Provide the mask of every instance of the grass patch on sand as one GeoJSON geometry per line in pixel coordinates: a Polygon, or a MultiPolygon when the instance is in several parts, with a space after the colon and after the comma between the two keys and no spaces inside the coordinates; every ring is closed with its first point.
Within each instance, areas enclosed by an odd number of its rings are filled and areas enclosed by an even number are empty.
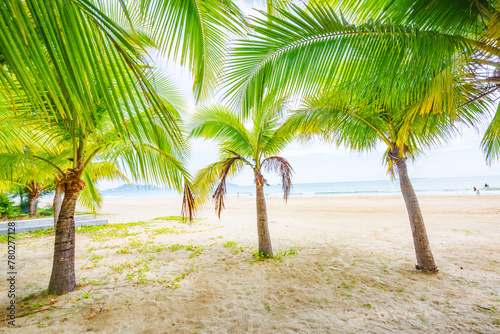
{"type": "MultiPolygon", "coordinates": [[[[140,226],[145,226],[149,224],[154,224],[159,223],[162,221],[166,222],[173,221],[184,224],[190,223],[188,222],[190,221],[180,216],[166,216],[152,219],[152,221],[142,221],[126,223],[121,223],[92,226],[94,225],[84,226],[79,226],[74,229],[76,233],[92,234],[90,236],[93,241],[105,241],[110,239],[123,238],[140,234],[138,233],[129,231],[129,228],[140,226]]],[[[16,234],[16,239],[18,240],[42,237],[45,236],[54,235],[54,228],[50,228],[48,229],[16,234]]],[[[151,231],[154,235],[167,233],[174,234],[191,233],[184,229],[180,229],[173,226],[172,228],[166,227],[151,231]]],[[[0,243],[7,243],[8,237],[7,235],[0,235],[0,243]]],[[[202,220],[201,218],[196,218],[192,221],[197,221],[202,220]]]]}
{"type": "MultiPolygon", "coordinates": [[[[41,237],[49,235],[54,235],[54,228],[49,228],[51,229],[43,230],[38,230],[36,231],[17,234],[15,235],[15,239],[18,240],[41,237]]],[[[5,235],[1,235],[0,238],[0,242],[3,243],[7,243],[8,241],[8,236],[7,234],[5,235]]],[[[11,239],[12,241],[12,237],[11,235],[11,239]]]]}
{"type": "Polygon", "coordinates": [[[162,217],[158,217],[151,220],[156,221],[175,221],[184,224],[190,224],[198,222],[204,219],[202,218],[193,218],[191,222],[187,217],[177,216],[164,216],[162,217]]]}
{"type": "MultiPolygon", "coordinates": [[[[140,222],[123,223],[91,226],[79,226],[75,228],[75,233],[82,233],[91,234],[92,241],[105,241],[114,238],[122,238],[139,234],[137,233],[132,233],[127,230],[131,227],[142,226],[152,223],[150,222],[138,221],[140,222]]],[[[54,235],[54,228],[50,228],[50,229],[33,231],[24,233],[16,234],[16,239],[18,240],[41,237],[50,235],[54,235]]],[[[0,242],[7,243],[7,235],[2,235],[0,238],[0,242]]]]}
{"type": "Polygon", "coordinates": [[[177,234],[194,233],[189,231],[188,231],[183,228],[178,228],[175,226],[171,227],[165,227],[153,230],[151,233],[152,235],[165,234],[177,234]]]}
{"type": "Polygon", "coordinates": [[[292,249],[288,250],[283,251],[285,252],[277,252],[273,255],[275,256],[268,255],[264,255],[261,251],[260,253],[256,250],[252,253],[254,257],[258,260],[272,259],[279,260],[288,255],[296,255],[299,253],[298,252],[292,249]]]}
{"type": "Polygon", "coordinates": [[[124,223],[112,224],[93,226],[80,226],[75,229],[76,233],[83,233],[90,234],[89,237],[94,241],[105,241],[110,239],[123,238],[138,235],[138,232],[130,232],[129,228],[140,226],[144,226],[152,222],[138,221],[139,222],[124,223]]]}

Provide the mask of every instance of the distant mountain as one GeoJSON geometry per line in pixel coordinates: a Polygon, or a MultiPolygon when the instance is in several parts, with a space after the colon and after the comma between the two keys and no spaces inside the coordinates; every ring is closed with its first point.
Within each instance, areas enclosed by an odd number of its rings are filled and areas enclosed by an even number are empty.
{"type": "Polygon", "coordinates": [[[143,185],[129,184],[125,184],[118,187],[110,189],[105,190],[108,191],[112,192],[133,191],[158,191],[163,189],[153,185],[143,185]]]}

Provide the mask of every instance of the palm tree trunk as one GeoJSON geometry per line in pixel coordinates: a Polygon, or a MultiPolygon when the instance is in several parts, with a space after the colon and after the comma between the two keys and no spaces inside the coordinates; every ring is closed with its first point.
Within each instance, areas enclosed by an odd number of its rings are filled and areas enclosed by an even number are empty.
{"type": "Polygon", "coordinates": [[[417,261],[416,269],[419,269],[431,272],[438,272],[431,250],[425,227],[423,218],[415,192],[409,178],[406,163],[406,159],[397,159],[396,163],[400,180],[400,186],[405,202],[409,218],[412,231],[417,261]]]}
{"type": "Polygon", "coordinates": [[[40,195],[42,193],[41,192],[40,188],[36,182],[32,182],[30,186],[29,191],[30,191],[28,195],[29,199],[29,214],[32,216],[36,216],[36,201],[40,195]]]}
{"type": "Polygon", "coordinates": [[[75,225],[74,216],[78,195],[85,186],[85,183],[79,179],[79,169],[74,170],[68,170],[65,181],[60,184],[64,190],[64,197],[56,226],[55,227],[55,238],[53,262],[52,272],[48,288],[48,292],[52,294],[60,295],[76,290],[75,265],[75,225]]]}
{"type": "Polygon", "coordinates": [[[36,201],[37,197],[33,196],[34,197],[30,197],[29,208],[29,212],[30,216],[36,216],[36,201]]]}
{"type": "Polygon", "coordinates": [[[272,246],[271,241],[268,225],[267,210],[263,187],[264,185],[262,176],[257,175],[255,176],[256,188],[256,201],[257,219],[257,223],[259,246],[259,254],[263,253],[264,256],[273,256],[272,246]]]}
{"type": "Polygon", "coordinates": [[[54,220],[54,228],[56,228],[57,223],[62,203],[62,197],[63,189],[62,185],[58,182],[56,187],[55,194],[53,202],[54,220]]]}

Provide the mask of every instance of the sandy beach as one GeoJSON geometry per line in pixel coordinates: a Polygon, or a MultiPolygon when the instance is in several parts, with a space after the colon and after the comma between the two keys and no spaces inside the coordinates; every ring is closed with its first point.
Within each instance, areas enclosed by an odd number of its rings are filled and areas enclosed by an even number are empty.
{"type": "MultiPolygon", "coordinates": [[[[420,273],[414,269],[415,257],[408,218],[402,197],[341,198],[337,197],[290,198],[287,204],[279,198],[268,198],[268,214],[274,251],[282,254],[275,259],[256,259],[253,254],[257,246],[255,200],[248,198],[228,198],[221,220],[217,219],[211,202],[197,214],[200,219],[191,224],[167,217],[180,215],[180,201],[170,199],[105,198],[101,215],[118,227],[77,234],[76,269],[78,290],[59,297],[44,295],[51,272],[54,235],[17,240],[17,283],[18,298],[16,328],[7,328],[2,321],[0,332],[29,333],[275,333],[496,333],[500,332],[500,196],[472,196],[468,197],[421,197],[420,201],[433,253],[440,270],[438,275],[420,273]]],[[[3,320],[8,301],[6,280],[2,278],[0,301],[3,320]]]]}

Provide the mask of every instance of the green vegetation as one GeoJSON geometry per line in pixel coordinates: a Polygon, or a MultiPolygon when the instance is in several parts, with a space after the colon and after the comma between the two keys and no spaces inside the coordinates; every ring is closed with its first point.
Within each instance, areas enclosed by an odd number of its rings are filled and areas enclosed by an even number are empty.
{"type": "Polygon", "coordinates": [[[223,247],[231,247],[231,248],[237,245],[237,242],[233,241],[228,241],[224,243],[223,242],[223,247]]]}
{"type": "Polygon", "coordinates": [[[259,260],[272,258],[276,260],[280,260],[284,257],[288,255],[294,255],[298,254],[298,252],[292,249],[288,250],[283,251],[285,252],[277,252],[272,256],[268,254],[268,255],[263,254],[265,253],[260,252],[260,254],[256,249],[252,254],[254,257],[255,258],[259,260]]]}
{"type": "Polygon", "coordinates": [[[171,228],[167,227],[159,228],[161,229],[156,229],[151,232],[151,234],[155,235],[162,234],[178,234],[191,233],[183,229],[179,229],[174,226],[171,228]]]}
{"type": "MultiPolygon", "coordinates": [[[[76,227],[74,232],[86,234],[94,241],[105,241],[113,239],[130,237],[132,236],[136,236],[141,232],[133,232],[129,231],[130,228],[147,226],[149,224],[153,224],[156,222],[137,221],[139,222],[122,223],[99,225],[85,225],[76,227]]],[[[51,228],[46,230],[39,230],[32,232],[21,233],[16,235],[17,239],[35,238],[54,234],[54,229],[51,228]]],[[[192,233],[182,229],[165,227],[153,231],[153,234],[169,233],[173,234],[192,233]]],[[[5,242],[8,240],[6,235],[0,236],[0,242],[5,242]]],[[[136,246],[142,246],[145,244],[141,243],[140,244],[136,244],[136,246]]]]}
{"type": "MultiPolygon", "coordinates": [[[[52,228],[45,230],[39,230],[31,232],[16,234],[16,239],[19,240],[32,238],[36,238],[54,234],[54,230],[55,229],[52,228]]],[[[5,243],[7,243],[8,237],[7,235],[0,235],[0,242],[5,243]]]]}
{"type": "Polygon", "coordinates": [[[186,219],[186,217],[178,216],[166,216],[162,217],[158,217],[153,219],[153,221],[159,220],[164,221],[175,221],[179,223],[186,224],[192,224],[194,223],[202,220],[202,218],[194,218],[190,220],[186,219]]]}
{"type": "Polygon", "coordinates": [[[10,200],[8,196],[6,194],[0,193],[0,212],[2,219],[4,216],[8,216],[12,215],[13,208],[13,204],[14,202],[10,200]]]}
{"type": "Polygon", "coordinates": [[[195,176],[194,187],[198,195],[197,200],[202,203],[212,196],[215,201],[215,209],[219,217],[224,207],[224,202],[227,178],[238,174],[244,167],[248,167],[252,170],[256,186],[257,206],[257,225],[259,245],[259,252],[272,258],[273,252],[268,225],[267,210],[264,192],[264,186],[267,182],[262,173],[267,172],[274,172],[280,176],[284,199],[288,198],[291,189],[293,169],[287,160],[277,155],[294,139],[294,133],[288,128],[283,127],[281,123],[283,117],[286,112],[286,99],[282,97],[278,98],[271,95],[263,99],[260,105],[252,110],[254,114],[248,123],[246,119],[237,116],[237,112],[223,105],[214,105],[202,108],[192,117],[190,135],[195,138],[213,139],[219,144],[219,161],[213,163],[200,170],[195,176]]]}

